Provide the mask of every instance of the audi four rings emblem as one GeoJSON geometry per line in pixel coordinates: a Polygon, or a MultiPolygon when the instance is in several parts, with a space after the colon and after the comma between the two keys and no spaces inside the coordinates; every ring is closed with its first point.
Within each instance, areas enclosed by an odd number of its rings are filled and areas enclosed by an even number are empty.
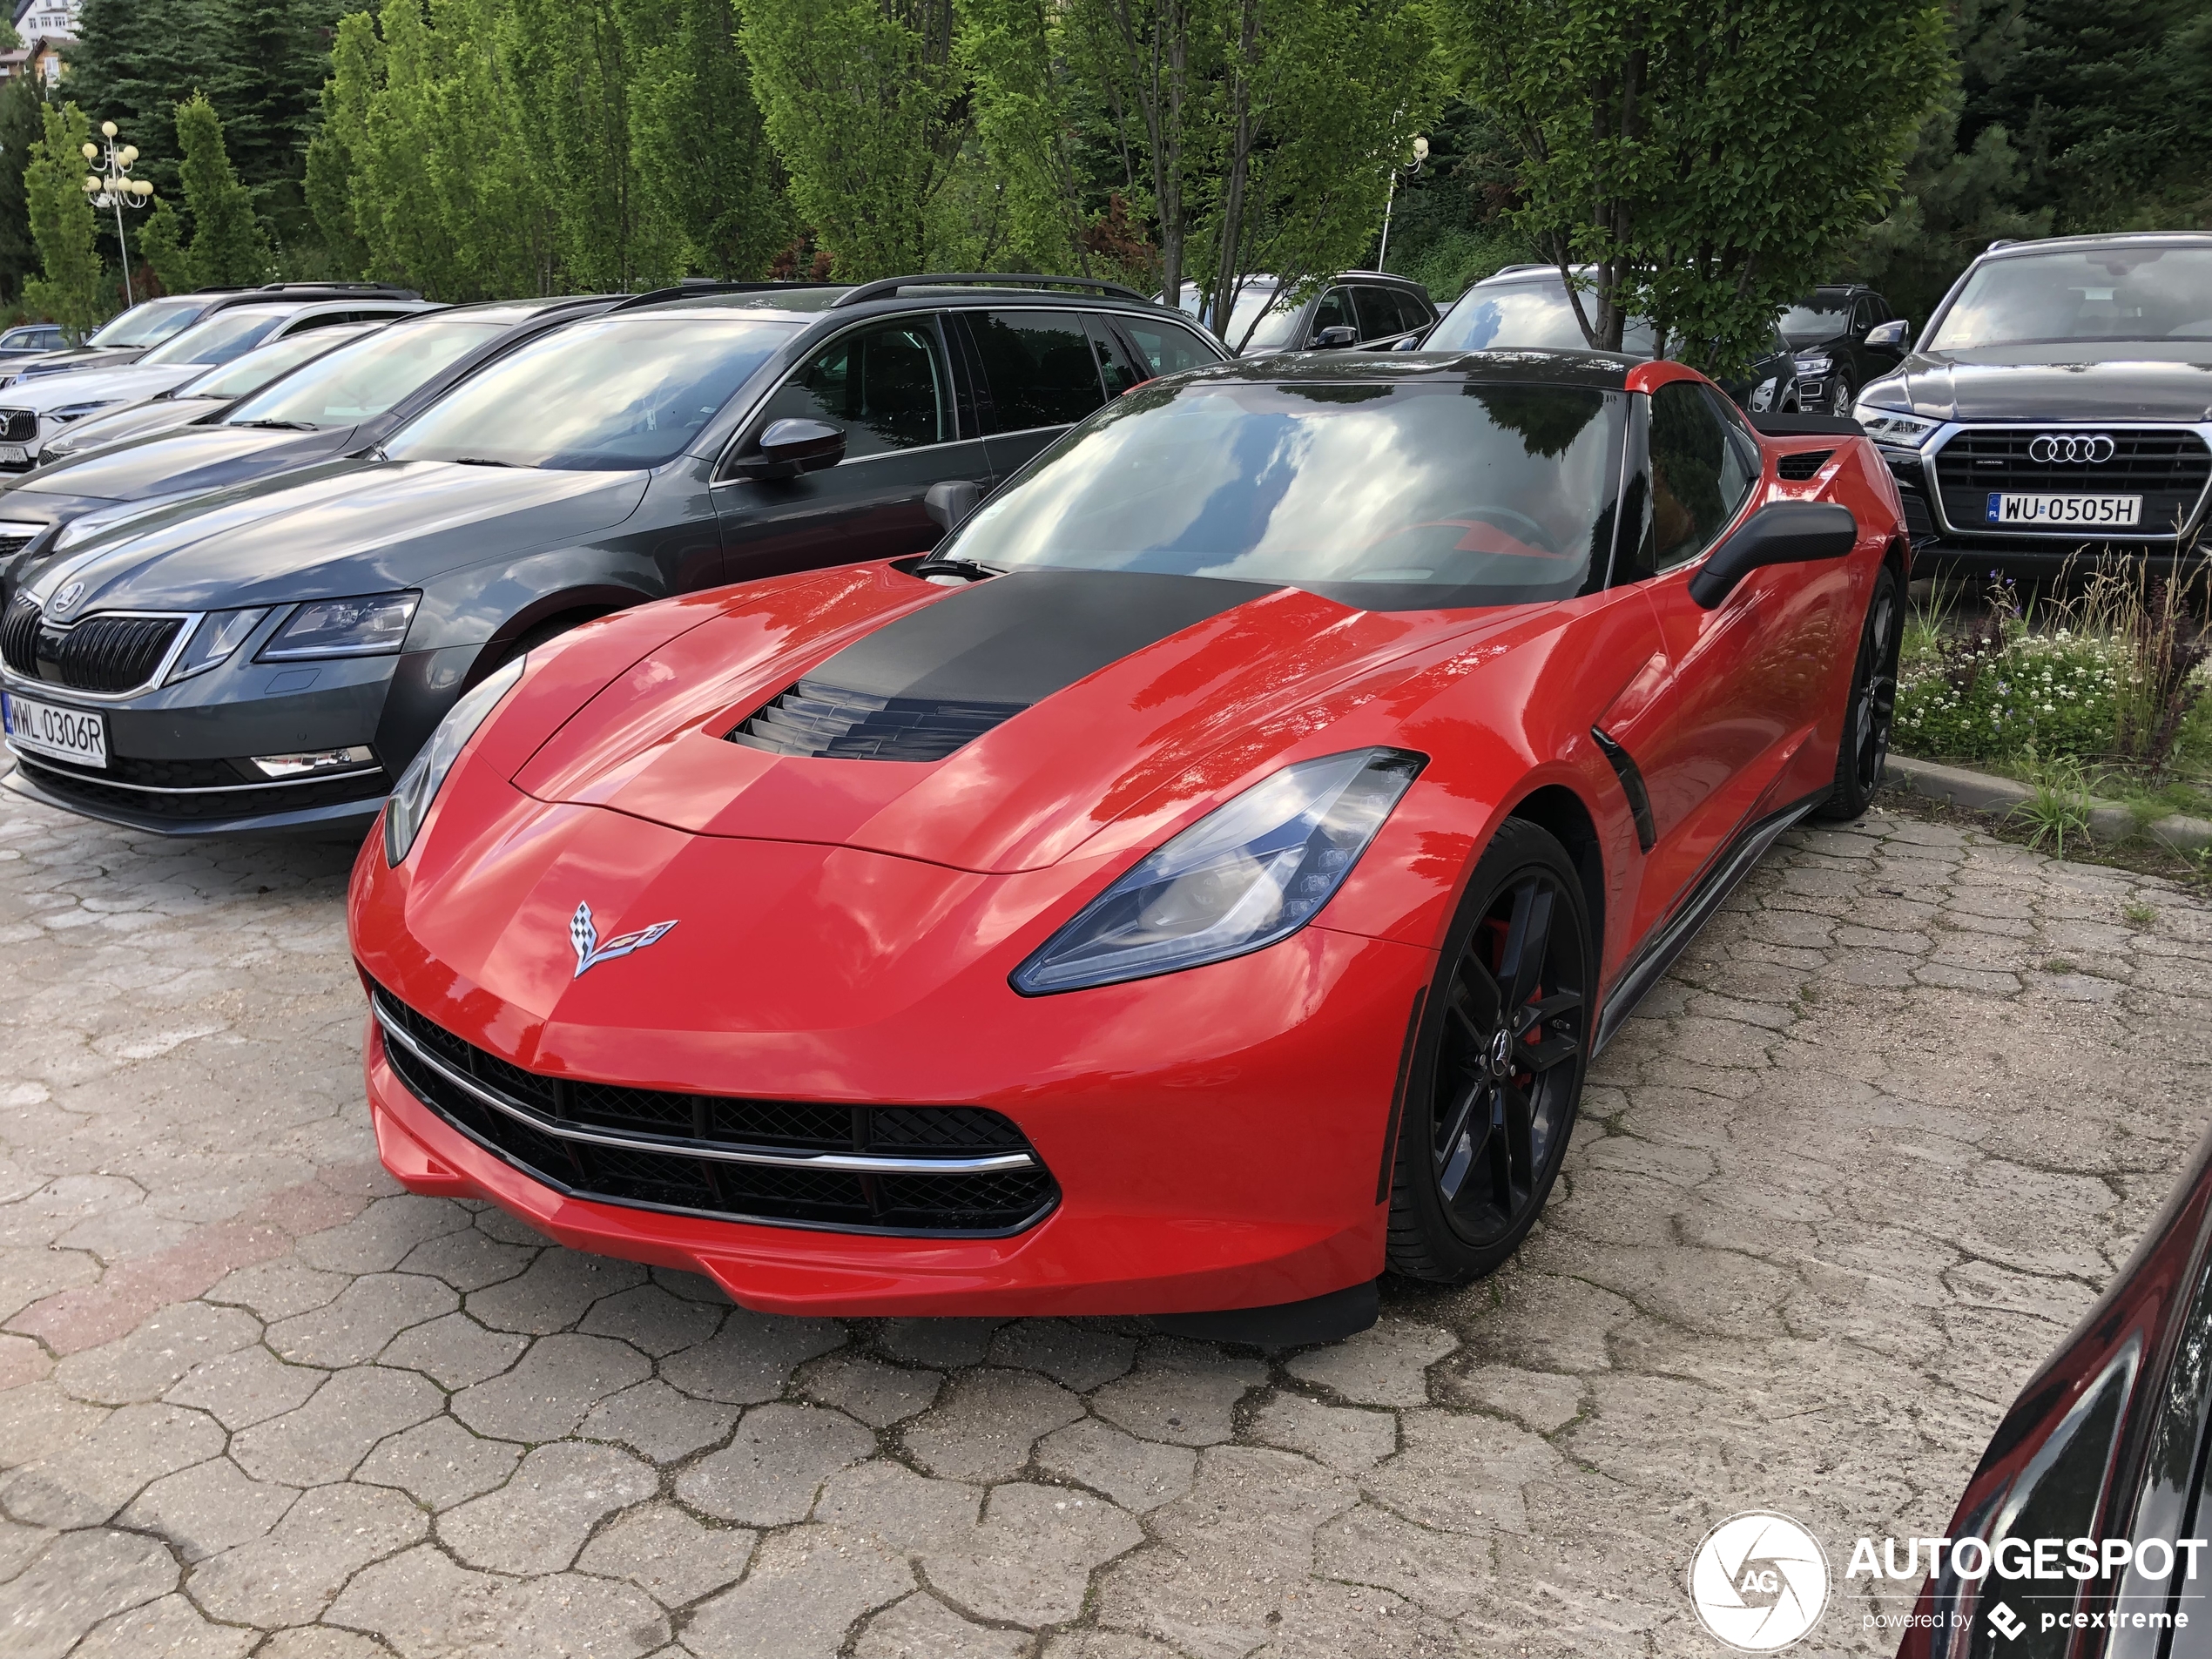
{"type": "Polygon", "coordinates": [[[2046,433],[2034,436],[2027,448],[2030,460],[2045,463],[2096,464],[2110,460],[2116,450],[2113,438],[2107,435],[2082,433],[2046,433]]]}

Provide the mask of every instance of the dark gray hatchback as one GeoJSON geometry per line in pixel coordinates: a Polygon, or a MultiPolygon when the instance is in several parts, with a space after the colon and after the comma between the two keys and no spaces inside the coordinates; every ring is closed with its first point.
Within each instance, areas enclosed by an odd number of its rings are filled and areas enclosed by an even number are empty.
{"type": "Polygon", "coordinates": [[[1081,416],[1143,379],[1222,360],[1219,344],[1173,313],[1109,285],[922,277],[859,287],[732,287],[616,308],[554,329],[473,374],[369,450],[140,514],[67,546],[32,549],[0,614],[0,685],[16,791],[106,820],[174,833],[357,833],[443,714],[466,689],[530,645],[589,618],[650,599],[781,572],[927,550],[941,534],[923,502],[933,484],[966,480],[987,493],[1081,416]]]}

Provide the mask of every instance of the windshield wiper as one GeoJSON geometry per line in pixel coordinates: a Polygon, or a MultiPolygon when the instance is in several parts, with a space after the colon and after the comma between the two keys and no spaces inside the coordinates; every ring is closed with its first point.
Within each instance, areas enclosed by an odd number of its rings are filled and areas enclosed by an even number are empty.
{"type": "Polygon", "coordinates": [[[292,421],[260,419],[228,423],[240,428],[270,429],[304,430],[316,429],[311,424],[292,421]]]}
{"type": "Polygon", "coordinates": [[[504,468],[512,468],[517,463],[488,457],[469,456],[459,456],[451,458],[455,464],[504,468]]]}

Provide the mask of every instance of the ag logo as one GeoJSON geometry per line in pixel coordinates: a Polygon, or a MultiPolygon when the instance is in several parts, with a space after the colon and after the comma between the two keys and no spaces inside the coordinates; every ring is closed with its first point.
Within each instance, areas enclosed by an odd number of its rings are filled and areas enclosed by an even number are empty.
{"type": "Polygon", "coordinates": [[[1726,1645],[1744,1652],[1772,1652],[1794,1643],[1811,1630],[1824,1608],[1828,1592],[1828,1566],[1821,1545],[1802,1525],[1786,1516],[1764,1512],[1746,1512],[1725,1521],[1706,1535],[1694,1555],[1687,1581],[1690,1602],[1708,1631],[1726,1645]]]}

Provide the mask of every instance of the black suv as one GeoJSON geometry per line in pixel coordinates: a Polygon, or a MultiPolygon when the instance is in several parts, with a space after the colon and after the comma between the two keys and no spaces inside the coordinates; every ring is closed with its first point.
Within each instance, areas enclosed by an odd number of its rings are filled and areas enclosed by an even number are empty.
{"type": "Polygon", "coordinates": [[[1881,294],[1861,284],[1836,284],[1818,286],[1810,298],[1786,310],[1777,321],[1780,332],[1794,353],[1801,406],[1805,410],[1847,416],[1861,386],[1895,371],[1903,354],[1902,329],[1884,329],[1898,317],[1881,294]]]}
{"type": "Polygon", "coordinates": [[[986,492],[1109,398],[1155,375],[1223,361],[1220,345],[1179,315],[1111,285],[1042,278],[934,276],[863,285],[718,285],[643,295],[555,328],[489,362],[366,450],[140,515],[59,548],[46,541],[24,556],[0,624],[6,739],[18,763],[9,788],[110,821],[175,833],[360,830],[438,721],[469,687],[530,645],[590,618],[647,600],[766,575],[927,550],[943,533],[925,497],[941,482],[986,492]]]}
{"type": "MultiPolygon", "coordinates": [[[[2203,527],[2212,476],[2212,233],[2129,233],[1994,244],[1969,266],[1932,315],[1924,338],[1894,373],[1864,388],[1853,410],[1904,487],[1917,547],[1939,567],[1975,573],[2053,574],[2083,555],[2107,552],[2169,563],[2203,527]]],[[[1895,330],[1906,345],[1907,325],[1892,322],[1875,333],[1895,330]]]]}
{"type": "MultiPolygon", "coordinates": [[[[1281,284],[1273,275],[1256,274],[1246,280],[1233,306],[1224,336],[1231,352],[1246,355],[1287,350],[1356,348],[1387,352],[1421,334],[1434,323],[1439,314],[1425,286],[1410,279],[1379,272],[1346,270],[1299,306],[1278,301],[1281,284]]],[[[1196,318],[1202,300],[1195,288],[1184,290],[1181,308],[1196,318]]]]}

